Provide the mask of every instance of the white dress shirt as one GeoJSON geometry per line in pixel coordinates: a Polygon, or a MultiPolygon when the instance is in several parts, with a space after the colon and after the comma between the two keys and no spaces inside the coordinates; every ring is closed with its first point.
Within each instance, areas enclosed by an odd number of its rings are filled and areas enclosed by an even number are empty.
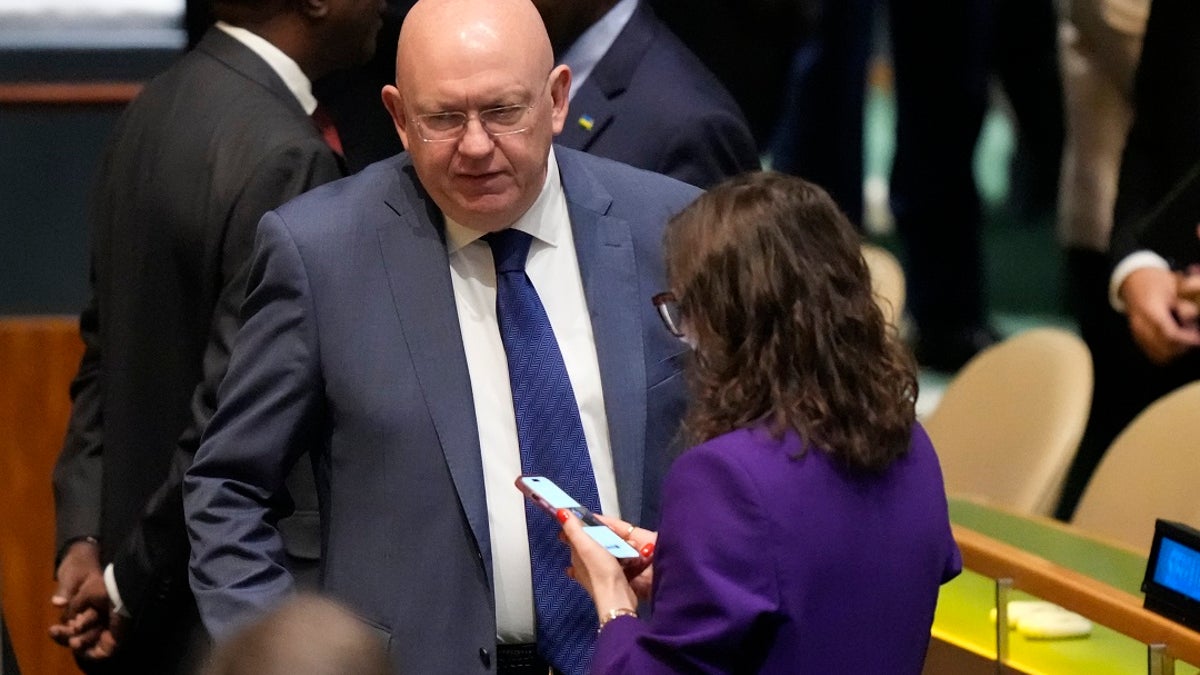
{"type": "Polygon", "coordinates": [[[1127,277],[1137,270],[1147,268],[1170,270],[1170,265],[1164,258],[1150,250],[1140,250],[1128,255],[1119,262],[1111,274],[1109,284],[1109,298],[1111,306],[1118,312],[1124,313],[1127,309],[1124,301],[1120,295],[1120,288],[1127,277]]]}
{"type": "Polygon", "coordinates": [[[244,45],[265,61],[281,79],[300,103],[306,114],[311,115],[317,107],[317,101],[313,95],[311,82],[296,62],[272,43],[251,31],[219,20],[215,26],[244,45]]]}
{"type": "MultiPolygon", "coordinates": [[[[501,643],[535,642],[535,626],[531,569],[523,497],[513,483],[521,473],[520,453],[506,355],[497,324],[495,267],[488,243],[480,239],[484,234],[446,219],[446,238],[456,305],[471,384],[480,442],[492,549],[498,638],[501,643]]],[[[525,269],[544,306],[561,352],[578,406],[603,513],[619,516],[616,486],[602,386],[591,323],[578,264],[566,202],[554,153],[551,149],[544,186],[534,205],[511,226],[533,236],[525,269]]]]}

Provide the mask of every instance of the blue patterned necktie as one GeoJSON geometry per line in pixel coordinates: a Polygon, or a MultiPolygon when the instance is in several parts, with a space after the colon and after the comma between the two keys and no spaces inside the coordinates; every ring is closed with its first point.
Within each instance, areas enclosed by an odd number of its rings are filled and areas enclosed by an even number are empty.
{"type": "MultiPolygon", "coordinates": [[[[599,513],[599,499],[575,396],[546,311],[524,268],[532,236],[511,228],[485,236],[492,249],[497,275],[497,313],[500,332],[507,357],[523,474],[547,476],[587,508],[599,513]]],[[[597,623],[594,605],[581,587],[563,573],[570,562],[569,550],[558,538],[560,526],[553,518],[527,500],[525,504],[536,615],[538,653],[565,675],[581,675],[586,672],[594,645],[597,623]]]]}

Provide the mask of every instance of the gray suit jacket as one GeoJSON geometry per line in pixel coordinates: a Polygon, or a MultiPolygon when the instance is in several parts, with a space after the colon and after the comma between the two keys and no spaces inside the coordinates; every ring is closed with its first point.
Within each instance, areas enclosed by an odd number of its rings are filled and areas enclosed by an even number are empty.
{"type": "Polygon", "coordinates": [[[187,583],[187,541],[182,514],[181,481],[202,427],[215,407],[215,391],[226,366],[245,289],[245,274],[258,220],[266,212],[311,187],[342,176],[338,163],[289,89],[263,60],[228,35],[214,28],[197,47],[151,83],[120,117],[100,168],[91,221],[91,295],[79,322],[86,350],[71,389],[73,405],[69,429],[54,474],[58,547],[86,535],[100,538],[103,562],[115,561],[118,586],[136,621],[121,658],[150,660],[128,663],[126,672],[170,672],[184,651],[179,645],[198,623],[187,583]]]}
{"type": "MultiPolygon", "coordinates": [[[[419,185],[407,155],[401,155],[304,196],[265,216],[260,225],[241,330],[215,416],[186,479],[186,509],[192,541],[192,584],[206,624],[219,638],[253,613],[279,601],[293,585],[279,561],[280,541],[272,520],[272,499],[287,468],[306,450],[313,456],[322,508],[324,586],[388,638],[393,659],[403,673],[487,673],[494,656],[496,631],[492,581],[492,556],[478,436],[467,365],[459,329],[440,213],[419,185]]],[[[679,368],[686,349],[662,327],[649,298],[665,285],[659,245],[665,220],[696,196],[697,190],[668,178],[561,148],[557,152],[597,348],[622,515],[651,527],[656,520],[658,490],[685,400],[679,368]]]]}

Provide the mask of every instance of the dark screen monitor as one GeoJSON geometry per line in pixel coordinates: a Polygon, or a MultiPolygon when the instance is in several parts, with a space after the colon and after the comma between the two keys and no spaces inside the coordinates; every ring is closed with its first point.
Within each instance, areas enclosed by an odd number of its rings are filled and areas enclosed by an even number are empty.
{"type": "Polygon", "coordinates": [[[1196,630],[1200,630],[1200,532],[1184,524],[1160,519],[1156,521],[1155,533],[1142,587],[1145,597],[1144,607],[1152,611],[1196,630]]]}

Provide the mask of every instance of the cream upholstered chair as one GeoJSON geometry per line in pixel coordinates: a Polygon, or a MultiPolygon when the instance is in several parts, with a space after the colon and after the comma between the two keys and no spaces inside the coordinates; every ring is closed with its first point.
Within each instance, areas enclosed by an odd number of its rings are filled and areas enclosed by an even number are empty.
{"type": "Polygon", "coordinates": [[[899,262],[887,249],[871,244],[863,244],[861,248],[863,257],[869,269],[872,287],[876,300],[883,312],[885,320],[893,326],[899,327],[899,321],[905,306],[905,280],[903,270],[899,262]]]}
{"type": "Polygon", "coordinates": [[[1200,528],[1200,426],[1196,423],[1200,414],[1200,381],[1180,388],[1158,399],[1134,419],[1111,444],[1084,491],[1071,523],[1093,534],[1117,541],[1148,555],[1156,517],[1178,521],[1200,528]]]}
{"type": "Polygon", "coordinates": [[[969,497],[1028,514],[1050,515],[1058,500],[1065,475],[1081,439],[1089,411],[1093,386],[1091,356],[1086,346],[1076,335],[1056,328],[1038,328],[1013,336],[973,357],[949,383],[938,405],[923,422],[939,455],[948,495],[969,497]]]}

